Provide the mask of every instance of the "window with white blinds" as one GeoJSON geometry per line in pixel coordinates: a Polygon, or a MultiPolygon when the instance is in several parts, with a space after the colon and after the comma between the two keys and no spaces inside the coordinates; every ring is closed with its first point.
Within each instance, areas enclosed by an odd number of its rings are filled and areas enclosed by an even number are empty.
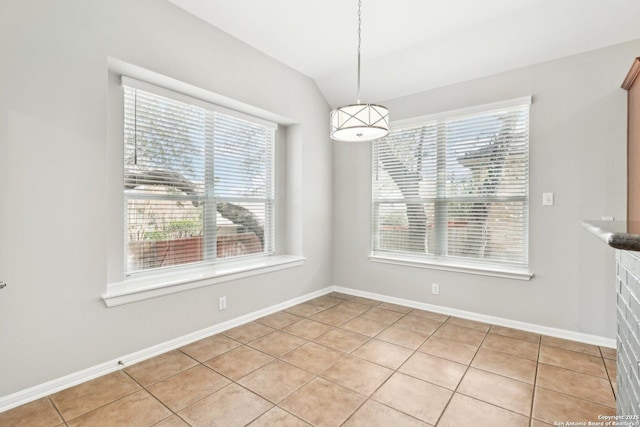
{"type": "Polygon", "coordinates": [[[213,263],[217,260],[274,253],[274,141],[276,125],[140,82],[123,77],[124,95],[124,173],[126,274],[189,264],[213,263]]]}
{"type": "Polygon", "coordinates": [[[393,129],[387,137],[376,141],[373,146],[373,208],[372,255],[376,256],[451,262],[482,268],[526,268],[528,263],[528,245],[529,97],[490,107],[486,110],[437,116],[393,129]]]}

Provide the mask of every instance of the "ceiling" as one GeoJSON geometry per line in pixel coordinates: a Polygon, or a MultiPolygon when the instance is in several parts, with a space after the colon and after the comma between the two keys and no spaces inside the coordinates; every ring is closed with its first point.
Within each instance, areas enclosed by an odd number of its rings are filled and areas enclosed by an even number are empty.
{"type": "MultiPolygon", "coordinates": [[[[378,102],[529,65],[640,38],[640,0],[362,0],[362,102],[378,102]]],[[[356,102],[357,0],[168,0],[174,4],[313,79],[332,107],[356,102]]]]}

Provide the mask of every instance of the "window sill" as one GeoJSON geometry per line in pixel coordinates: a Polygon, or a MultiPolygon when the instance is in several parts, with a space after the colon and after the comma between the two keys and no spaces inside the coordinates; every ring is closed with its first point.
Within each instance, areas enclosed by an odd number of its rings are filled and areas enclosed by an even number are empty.
{"type": "Polygon", "coordinates": [[[279,255],[202,267],[187,271],[156,274],[148,276],[126,279],[121,282],[107,284],[107,291],[102,298],[107,307],[112,307],[206,286],[300,266],[304,263],[305,257],[289,255],[279,255]]]}
{"type": "Polygon", "coordinates": [[[533,277],[533,273],[523,268],[493,267],[468,264],[453,261],[417,259],[408,257],[395,257],[387,255],[373,254],[369,256],[370,261],[375,262],[398,265],[463,273],[504,278],[523,280],[529,280],[533,277]]]}

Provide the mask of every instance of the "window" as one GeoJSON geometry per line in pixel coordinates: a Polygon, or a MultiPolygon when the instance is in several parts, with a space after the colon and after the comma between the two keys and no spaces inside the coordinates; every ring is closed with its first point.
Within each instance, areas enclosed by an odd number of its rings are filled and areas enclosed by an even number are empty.
{"type": "Polygon", "coordinates": [[[415,120],[395,126],[387,137],[375,142],[373,146],[373,209],[372,256],[436,264],[443,263],[481,270],[504,269],[525,270],[528,265],[528,122],[530,97],[481,108],[415,120]]]}
{"type": "Polygon", "coordinates": [[[180,266],[213,263],[219,260],[260,255],[274,254],[274,136],[277,125],[131,79],[123,77],[124,95],[124,144],[125,274],[180,266]]]}

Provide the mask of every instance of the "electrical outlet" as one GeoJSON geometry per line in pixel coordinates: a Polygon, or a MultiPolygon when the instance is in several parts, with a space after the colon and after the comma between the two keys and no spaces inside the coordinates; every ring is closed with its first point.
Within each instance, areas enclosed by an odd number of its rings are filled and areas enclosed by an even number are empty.
{"type": "Polygon", "coordinates": [[[550,192],[551,193],[543,193],[543,206],[553,206],[554,204],[554,193],[550,192]]]}
{"type": "Polygon", "coordinates": [[[226,310],[227,306],[227,301],[226,296],[224,296],[219,298],[219,311],[226,310]]]}
{"type": "Polygon", "coordinates": [[[437,295],[439,295],[440,291],[439,290],[439,284],[433,283],[432,286],[432,294],[437,295]]]}

